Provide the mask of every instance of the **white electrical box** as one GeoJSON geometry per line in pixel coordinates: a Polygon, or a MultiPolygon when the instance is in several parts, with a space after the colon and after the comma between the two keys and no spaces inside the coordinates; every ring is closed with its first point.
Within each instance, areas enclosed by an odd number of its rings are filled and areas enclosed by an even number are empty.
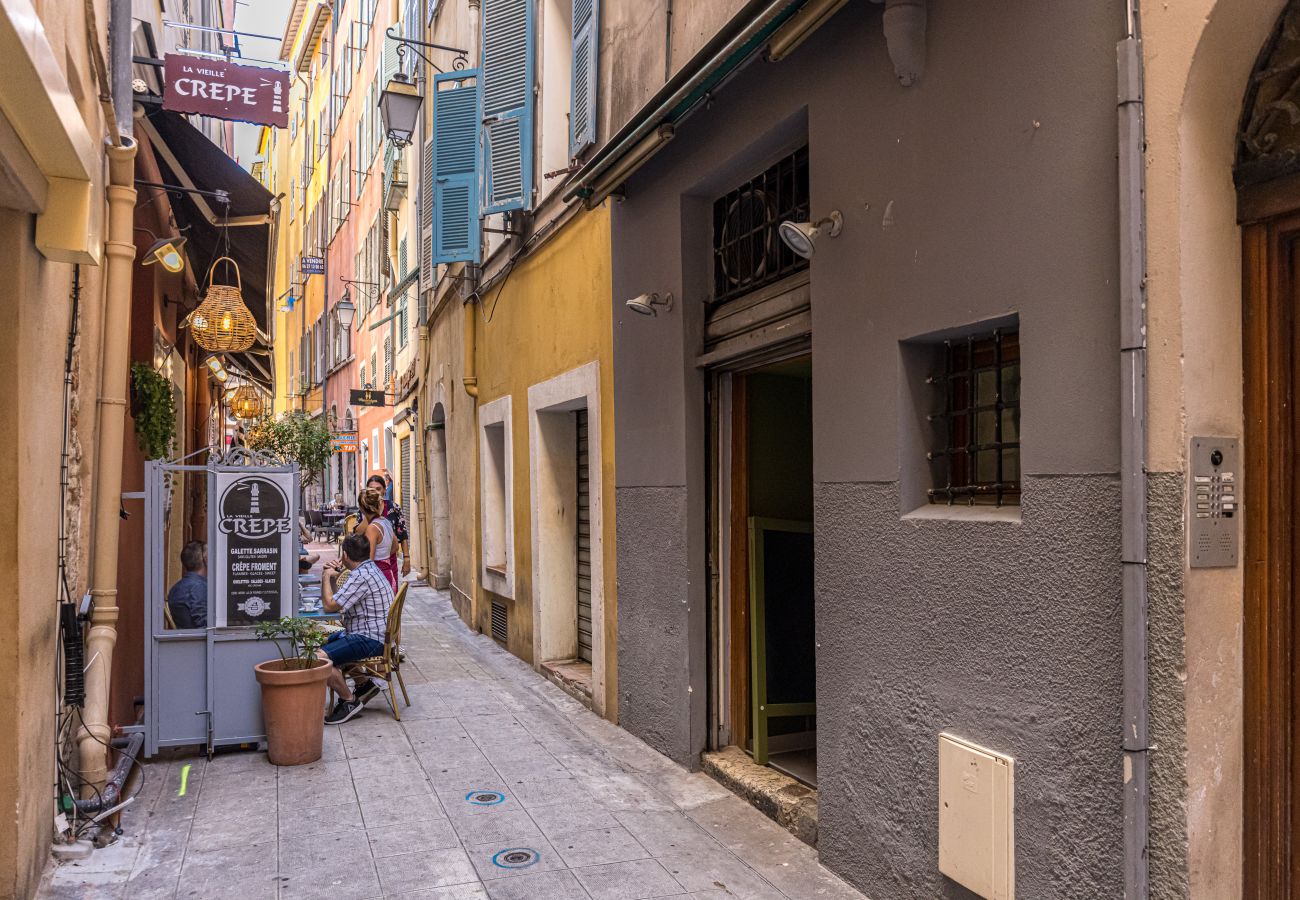
{"type": "Polygon", "coordinates": [[[1014,900],[1014,759],[945,733],[939,736],[939,867],[942,874],[988,900],[1014,900]]]}

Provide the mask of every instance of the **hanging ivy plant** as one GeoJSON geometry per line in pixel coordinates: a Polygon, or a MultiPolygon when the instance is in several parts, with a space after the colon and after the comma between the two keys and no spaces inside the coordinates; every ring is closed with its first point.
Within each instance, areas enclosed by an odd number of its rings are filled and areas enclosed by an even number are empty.
{"type": "Polygon", "coordinates": [[[174,390],[170,381],[155,371],[146,363],[136,362],[131,367],[132,378],[134,425],[140,448],[148,459],[166,458],[171,455],[176,435],[176,411],[174,390]]]}

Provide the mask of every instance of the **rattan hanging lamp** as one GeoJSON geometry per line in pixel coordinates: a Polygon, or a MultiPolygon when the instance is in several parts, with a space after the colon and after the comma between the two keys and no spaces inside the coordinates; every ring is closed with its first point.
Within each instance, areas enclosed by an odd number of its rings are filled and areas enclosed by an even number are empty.
{"type": "Polygon", "coordinates": [[[259,418],[263,414],[264,406],[260,393],[250,384],[245,383],[236,388],[230,400],[229,405],[232,413],[237,419],[246,420],[259,418]]]}
{"type": "Polygon", "coordinates": [[[196,343],[205,350],[216,352],[237,352],[249,349],[255,341],[257,330],[256,321],[242,299],[242,282],[238,266],[231,257],[223,256],[214,261],[208,273],[208,288],[203,300],[191,315],[189,322],[196,343]],[[235,271],[235,285],[216,284],[213,280],[216,267],[223,261],[228,262],[235,271]]]}

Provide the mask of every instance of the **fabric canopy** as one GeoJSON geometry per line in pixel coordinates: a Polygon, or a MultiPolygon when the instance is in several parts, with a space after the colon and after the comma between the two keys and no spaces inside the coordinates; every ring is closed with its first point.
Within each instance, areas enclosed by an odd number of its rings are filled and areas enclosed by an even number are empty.
{"type": "MultiPolygon", "coordinates": [[[[188,257],[201,292],[207,289],[209,267],[221,256],[230,256],[239,267],[243,298],[263,335],[268,332],[268,273],[272,240],[272,194],[181,115],[155,106],[147,113],[147,122],[157,139],[155,150],[161,174],[166,184],[210,193],[202,195],[180,190],[171,192],[171,202],[178,224],[187,238],[188,257]],[[228,205],[210,194],[225,192],[229,199],[228,205]]],[[[260,338],[249,352],[229,355],[231,361],[251,377],[270,387],[269,347],[260,338]]],[[[215,276],[218,283],[232,283],[234,272],[228,265],[218,266],[215,276]]]]}

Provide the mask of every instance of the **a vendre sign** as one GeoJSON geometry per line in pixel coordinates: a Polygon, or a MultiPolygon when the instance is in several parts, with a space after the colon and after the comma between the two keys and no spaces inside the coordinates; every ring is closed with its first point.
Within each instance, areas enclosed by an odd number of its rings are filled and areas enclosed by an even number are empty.
{"type": "Polygon", "coordinates": [[[171,111],[198,114],[220,119],[247,122],[284,128],[288,127],[288,116],[290,81],[287,71],[241,65],[222,60],[199,58],[183,54],[166,54],[165,59],[165,73],[164,108],[171,111]]]}

